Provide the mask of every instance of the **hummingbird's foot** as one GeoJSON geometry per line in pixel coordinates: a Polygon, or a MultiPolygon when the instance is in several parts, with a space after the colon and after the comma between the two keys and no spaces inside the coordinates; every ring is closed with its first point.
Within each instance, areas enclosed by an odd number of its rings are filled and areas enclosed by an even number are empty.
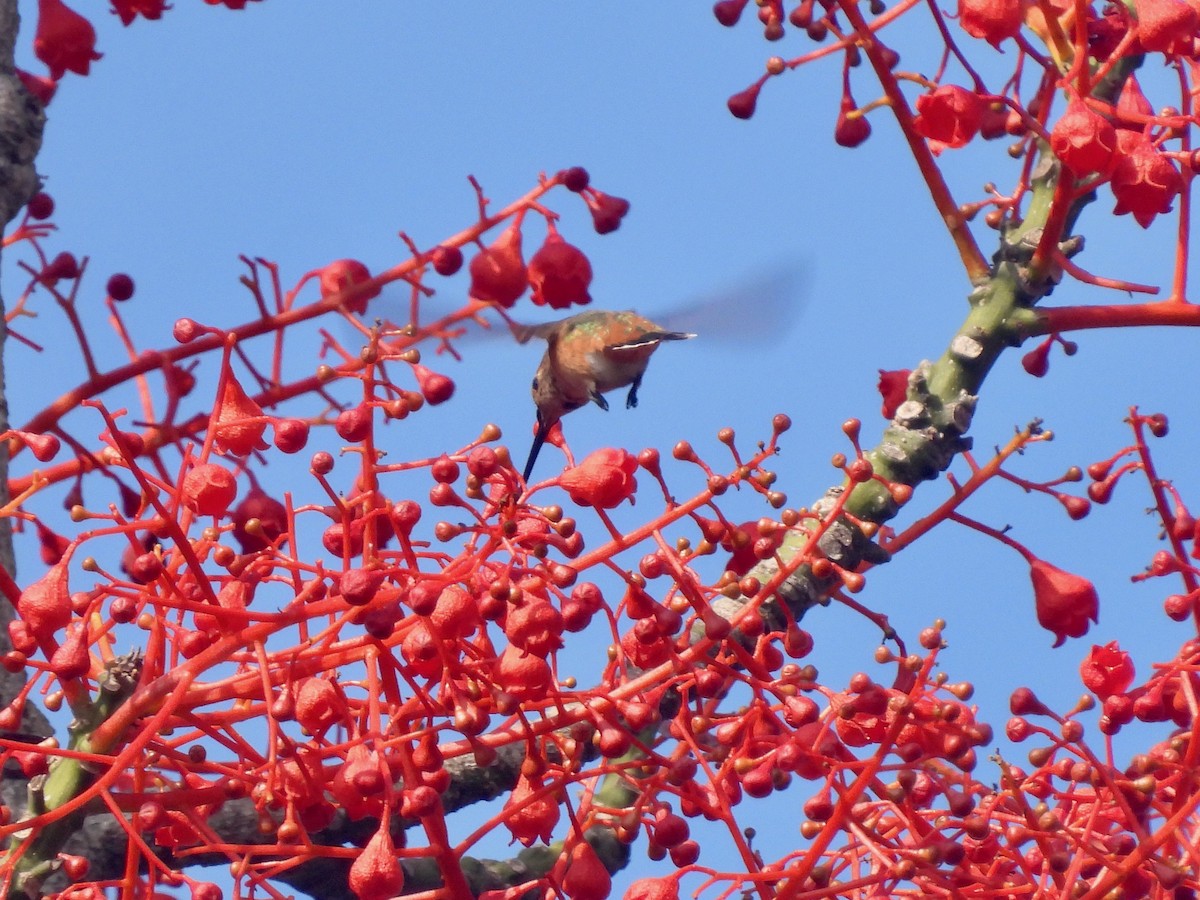
{"type": "Polygon", "coordinates": [[[591,394],[591,398],[602,410],[607,411],[609,410],[609,405],[607,401],[599,391],[592,390],[591,394]]]}
{"type": "Polygon", "coordinates": [[[641,375],[638,375],[633,381],[628,394],[626,402],[626,409],[636,408],[638,404],[637,393],[641,383],[641,375]]]}

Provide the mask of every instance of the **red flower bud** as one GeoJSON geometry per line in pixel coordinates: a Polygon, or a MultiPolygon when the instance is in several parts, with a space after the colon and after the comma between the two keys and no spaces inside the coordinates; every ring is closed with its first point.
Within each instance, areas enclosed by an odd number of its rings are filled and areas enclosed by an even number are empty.
{"type": "Polygon", "coordinates": [[[95,52],[96,31],[88,20],[68,7],[59,0],[39,0],[38,22],[34,40],[35,56],[49,67],[51,79],[58,81],[69,70],[81,75],[88,75],[91,61],[100,60],[101,54],[95,52]]]}
{"type": "Polygon", "coordinates": [[[80,678],[89,673],[91,665],[87,642],[87,626],[82,624],[67,634],[66,640],[53,652],[50,661],[50,667],[60,680],[70,680],[80,678]]]}
{"type": "Polygon", "coordinates": [[[502,232],[493,244],[479,252],[470,262],[469,271],[471,278],[469,296],[481,301],[493,303],[510,309],[527,288],[527,276],[521,249],[521,234],[519,223],[515,222],[502,232]]]}
{"type": "Polygon", "coordinates": [[[184,503],[201,516],[223,516],[238,494],[236,480],[230,471],[216,464],[201,464],[189,471],[184,479],[181,493],[184,503]]]}
{"type": "Polygon", "coordinates": [[[1080,673],[1084,685],[1103,700],[1112,695],[1124,693],[1133,680],[1135,672],[1134,666],[1129,654],[1119,649],[1118,641],[1112,641],[1103,646],[1093,645],[1088,657],[1083,660],[1080,666],[1080,673]]]}
{"type": "Polygon", "coordinates": [[[274,444],[281,451],[288,454],[299,452],[306,444],[309,436],[310,426],[305,421],[294,419],[277,420],[274,424],[274,444]]]}
{"type": "Polygon", "coordinates": [[[446,402],[453,396],[455,389],[455,383],[451,378],[435,372],[420,364],[413,364],[412,368],[422,395],[429,404],[436,405],[446,402]]]}
{"type": "Polygon", "coordinates": [[[1037,616],[1040,625],[1056,635],[1055,647],[1060,646],[1067,637],[1080,637],[1088,631],[1089,623],[1098,621],[1098,597],[1094,585],[1085,578],[1064,571],[1042,560],[1034,558],[1031,563],[1030,572],[1034,590],[1037,616]]]}
{"type": "MultiPolygon", "coordinates": [[[[340,259],[329,264],[320,271],[319,278],[320,291],[322,299],[371,280],[371,275],[364,263],[351,259],[340,259]]],[[[364,314],[369,300],[380,295],[382,289],[378,286],[352,291],[345,303],[346,309],[360,315],[364,314]]]]}
{"type": "Polygon", "coordinates": [[[834,132],[835,142],[840,146],[851,148],[861,145],[871,135],[871,126],[866,116],[862,114],[850,115],[857,112],[857,106],[852,98],[846,93],[841,101],[834,132]]]}
{"type": "Polygon", "coordinates": [[[450,276],[459,271],[463,262],[463,254],[458,247],[438,245],[431,253],[430,258],[433,268],[439,275],[450,276]]]}
{"type": "Polygon", "coordinates": [[[751,118],[755,111],[758,98],[764,82],[760,80],[742,91],[731,96],[727,102],[727,107],[734,117],[745,120],[751,118]]]}
{"type": "Polygon", "coordinates": [[[129,300],[133,296],[134,290],[134,283],[132,278],[128,274],[122,273],[118,273],[111,276],[107,282],[106,289],[110,297],[115,301],[121,302],[129,300]]]}
{"type": "Polygon", "coordinates": [[[592,302],[588,290],[592,277],[592,268],[589,261],[582,251],[565,241],[551,225],[544,243],[530,260],[528,268],[528,280],[532,290],[532,301],[538,305],[547,305],[555,309],[566,309],[572,304],[583,305],[592,302]]]}
{"type": "Polygon", "coordinates": [[[582,506],[594,506],[606,509],[614,508],[626,499],[631,498],[636,489],[636,481],[633,476],[638,467],[637,458],[623,449],[606,448],[593,452],[577,466],[569,469],[560,476],[559,483],[569,494],[573,502],[582,506]]]}
{"type": "Polygon", "coordinates": [[[49,218],[54,214],[55,204],[53,198],[48,194],[44,192],[39,192],[32,197],[27,206],[27,211],[30,217],[36,220],[44,220],[49,218]]]}
{"type": "Polygon", "coordinates": [[[232,515],[234,536],[245,553],[261,550],[274,543],[287,529],[287,512],[283,503],[267,494],[259,488],[254,488],[234,510],[232,515]],[[258,523],[249,531],[246,526],[252,522],[258,523]]]}

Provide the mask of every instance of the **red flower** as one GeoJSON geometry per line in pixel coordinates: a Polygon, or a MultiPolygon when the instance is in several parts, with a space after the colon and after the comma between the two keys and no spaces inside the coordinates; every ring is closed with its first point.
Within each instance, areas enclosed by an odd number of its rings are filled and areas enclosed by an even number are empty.
{"type": "Polygon", "coordinates": [[[31,636],[37,640],[49,640],[55,631],[66,626],[72,615],[68,582],[66,561],[61,561],[49,569],[45,575],[22,592],[17,602],[17,611],[31,636]]]}
{"type": "Polygon", "coordinates": [[[940,153],[942,149],[962,147],[972,139],[978,131],[981,124],[985,104],[983,98],[961,87],[953,85],[941,85],[933,91],[917,98],[916,103],[918,115],[914,121],[914,126],[917,132],[928,139],[934,153],[940,153]]]}
{"type": "Polygon", "coordinates": [[[1088,631],[1089,623],[1098,621],[1098,597],[1094,585],[1085,578],[1064,571],[1042,560],[1034,558],[1031,562],[1030,572],[1034,590],[1037,616],[1040,625],[1056,635],[1055,647],[1061,646],[1066,637],[1080,637],[1088,631]]]}
{"type": "Polygon", "coordinates": [[[515,839],[527,847],[539,840],[548,845],[560,816],[560,810],[555,792],[550,792],[535,800],[527,800],[531,795],[542,789],[541,779],[534,783],[522,774],[505,805],[506,810],[504,823],[515,839]]]}
{"type": "Polygon", "coordinates": [[[1137,17],[1137,35],[1142,46],[1146,51],[1170,53],[1177,47],[1189,45],[1197,24],[1198,12],[1184,0],[1134,0],[1134,7],[1137,17]]]}
{"type": "Polygon", "coordinates": [[[562,881],[563,892],[572,900],[606,900],[611,889],[611,876],[591,846],[585,842],[581,842],[572,847],[567,864],[567,869],[562,881]]]}
{"type": "Polygon", "coordinates": [[[1117,113],[1132,127],[1140,131],[1143,126],[1145,118],[1154,116],[1153,106],[1145,96],[1135,76],[1131,74],[1124,84],[1116,106],[1117,113]]]}
{"type": "Polygon", "coordinates": [[[1095,173],[1105,174],[1115,165],[1117,157],[1117,136],[1115,127],[1106,119],[1094,111],[1078,98],[1072,98],[1065,112],[1052,129],[1050,140],[1051,148],[1055,154],[1073,173],[1080,176],[1095,173]]]}
{"type": "Polygon", "coordinates": [[[629,202],[622,198],[606,194],[593,188],[587,188],[580,192],[593,218],[593,224],[597,234],[607,234],[618,229],[624,216],[628,213],[630,206],[629,202]]]}
{"type": "Polygon", "coordinates": [[[1181,192],[1183,185],[1182,177],[1168,158],[1158,152],[1146,137],[1125,130],[1120,136],[1123,153],[1119,158],[1114,169],[1110,185],[1117,202],[1113,213],[1118,215],[1130,213],[1142,228],[1147,228],[1158,214],[1169,212],[1174,197],[1181,192]]]}
{"type": "Polygon", "coordinates": [[[555,309],[566,309],[572,304],[583,305],[592,302],[588,290],[592,277],[592,268],[588,259],[579,249],[568,243],[551,227],[543,245],[530,260],[528,268],[528,281],[533,290],[531,298],[536,305],[547,305],[555,309]]]}
{"type": "Polygon", "coordinates": [[[471,278],[469,295],[477,300],[494,303],[510,309],[527,288],[527,274],[522,255],[520,224],[515,222],[499,235],[494,243],[477,254],[470,262],[469,271],[471,278]]]}
{"type": "Polygon", "coordinates": [[[57,82],[51,79],[29,73],[17,67],[15,72],[25,89],[39,101],[43,107],[49,104],[57,90],[57,82]]]}
{"type": "Polygon", "coordinates": [[[636,489],[636,482],[633,476],[638,467],[637,458],[623,449],[605,448],[592,453],[577,466],[569,469],[560,476],[559,483],[569,494],[573,502],[582,506],[593,506],[606,509],[614,508],[626,499],[631,498],[636,489]]]}
{"type": "Polygon", "coordinates": [[[311,677],[304,680],[296,694],[295,707],[295,717],[297,722],[312,735],[320,736],[336,723],[346,719],[347,713],[345,701],[338,689],[328,678],[311,677]]]}
{"type": "Polygon", "coordinates": [[[170,8],[164,0],[112,0],[113,9],[120,18],[123,24],[128,26],[139,14],[148,20],[159,20],[165,10],[170,8]]]}
{"type": "Polygon", "coordinates": [[[1102,647],[1094,644],[1088,656],[1080,665],[1081,678],[1085,686],[1103,700],[1110,696],[1123,693],[1132,682],[1135,672],[1133,663],[1128,653],[1119,649],[1118,641],[1112,641],[1102,647]]]}
{"type": "Polygon", "coordinates": [[[520,699],[535,699],[545,697],[552,684],[552,674],[549,664],[542,657],[527,653],[510,644],[504,650],[496,664],[494,679],[496,686],[503,691],[520,699]]]}
{"type": "Polygon", "coordinates": [[[267,426],[261,407],[247,395],[235,377],[229,373],[216,411],[214,437],[215,442],[222,452],[238,456],[245,456],[255,450],[263,450],[268,446],[262,438],[267,426]]]}
{"type": "Polygon", "coordinates": [[[883,399],[882,412],[885,419],[891,420],[895,415],[898,408],[906,399],[907,383],[911,370],[907,369],[899,370],[879,370],[878,390],[883,399]]]}
{"type": "Polygon", "coordinates": [[[95,52],[96,31],[88,20],[68,7],[59,0],[39,0],[39,18],[34,40],[34,53],[50,70],[51,79],[58,81],[68,70],[81,75],[87,75],[92,61],[99,60],[102,54],[95,52]]]}
{"type": "Polygon", "coordinates": [[[385,821],[363,849],[351,867],[348,880],[351,888],[361,900],[386,900],[399,894],[405,880],[397,859],[394,845],[385,821]]]}
{"type": "Polygon", "coordinates": [[[971,36],[985,40],[997,48],[1002,41],[1017,36],[1024,21],[1024,0],[960,0],[958,13],[961,27],[971,36]]]}

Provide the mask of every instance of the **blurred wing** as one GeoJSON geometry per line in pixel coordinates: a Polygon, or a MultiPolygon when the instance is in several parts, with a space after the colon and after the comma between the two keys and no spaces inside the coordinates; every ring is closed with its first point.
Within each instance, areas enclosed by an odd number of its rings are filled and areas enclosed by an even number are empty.
{"type": "Polygon", "coordinates": [[[758,343],[775,341],[787,336],[797,324],[806,302],[806,280],[797,268],[779,266],[750,274],[733,285],[670,307],[663,311],[645,311],[649,316],[666,330],[695,333],[703,340],[713,339],[726,343],[758,343]]]}
{"type": "MultiPolygon", "coordinates": [[[[777,265],[764,267],[724,287],[670,306],[663,310],[634,307],[667,331],[694,333],[702,339],[737,344],[758,344],[775,341],[787,336],[799,320],[807,299],[807,279],[796,265],[777,265]]],[[[497,309],[502,319],[489,329],[467,324],[467,331],[455,341],[471,341],[513,337],[522,345],[535,339],[548,339],[563,319],[537,324],[525,324],[514,321],[504,311],[497,309]]],[[[385,290],[382,297],[372,301],[369,313],[387,319],[392,312],[398,322],[407,319],[407,298],[400,302],[399,293],[385,290]]],[[[577,312],[584,312],[597,307],[583,307],[577,312]]]]}

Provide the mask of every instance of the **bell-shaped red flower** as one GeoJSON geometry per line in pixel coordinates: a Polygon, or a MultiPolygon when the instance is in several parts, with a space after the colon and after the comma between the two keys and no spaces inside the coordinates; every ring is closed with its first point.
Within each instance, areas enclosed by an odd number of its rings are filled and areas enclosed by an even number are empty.
{"type": "Polygon", "coordinates": [[[572,848],[568,859],[566,872],[562,880],[562,888],[565,895],[572,900],[605,900],[609,895],[611,888],[611,876],[591,846],[582,840],[572,848]]]}
{"type": "Polygon", "coordinates": [[[255,450],[266,449],[267,445],[262,438],[267,426],[261,406],[248,396],[231,372],[226,379],[215,417],[214,441],[223,452],[238,456],[245,456],[255,450]]]}
{"type": "Polygon", "coordinates": [[[67,562],[63,560],[52,566],[42,578],[27,587],[17,600],[17,610],[31,637],[40,641],[50,640],[56,630],[65,627],[71,618],[72,612],[68,587],[67,562]]]}
{"type": "Polygon", "coordinates": [[[582,506],[593,506],[606,509],[614,508],[626,499],[632,497],[637,486],[633,476],[638,467],[637,458],[623,449],[604,448],[589,455],[579,465],[569,469],[560,476],[559,483],[569,494],[573,502],[582,506]]]}
{"type": "Polygon", "coordinates": [[[890,420],[894,417],[898,408],[906,399],[908,377],[912,371],[907,369],[899,370],[879,370],[879,376],[877,388],[883,399],[882,412],[885,419],[890,420]]]}
{"type": "Polygon", "coordinates": [[[1016,36],[1020,31],[1024,18],[1024,0],[959,0],[959,23],[965,32],[976,38],[983,39],[997,48],[1002,41],[1016,36]]]}
{"type": "Polygon", "coordinates": [[[1117,641],[1112,641],[1103,646],[1093,645],[1088,657],[1083,660],[1080,666],[1080,675],[1085,686],[1103,700],[1113,695],[1124,693],[1132,682],[1135,674],[1134,665],[1128,653],[1120,649],[1117,641]]]}
{"type": "Polygon", "coordinates": [[[113,9],[120,18],[123,24],[127,26],[139,15],[148,20],[159,20],[166,9],[170,8],[164,0],[112,0],[113,9]]]}
{"type": "Polygon", "coordinates": [[[677,880],[668,878],[645,878],[634,882],[630,885],[625,894],[623,900],[679,900],[680,894],[677,880]]]}
{"type": "Polygon", "coordinates": [[[1056,635],[1054,647],[1060,646],[1067,637],[1081,637],[1087,632],[1090,622],[1098,622],[1098,598],[1095,586],[1087,579],[1064,571],[1040,559],[1033,558],[1029,566],[1035,596],[1036,611],[1039,624],[1056,635]]]}
{"type": "Polygon", "coordinates": [[[1141,130],[1144,123],[1140,117],[1149,117],[1154,115],[1154,108],[1144,94],[1135,76],[1131,74],[1124,84],[1116,105],[1117,113],[1129,127],[1141,130]]]}
{"type": "Polygon", "coordinates": [[[493,303],[509,309],[525,291],[527,284],[527,274],[522,254],[520,223],[515,222],[502,232],[493,244],[479,252],[470,262],[470,296],[480,301],[493,303]]]}
{"type": "Polygon", "coordinates": [[[955,85],[941,85],[933,91],[917,98],[916,105],[918,115],[914,121],[915,130],[930,141],[930,147],[936,155],[946,148],[956,148],[964,146],[975,136],[981,124],[985,101],[975,93],[955,85]]]}
{"type": "Polygon", "coordinates": [[[581,250],[565,241],[551,225],[544,243],[530,260],[528,268],[528,280],[532,290],[532,301],[538,305],[547,305],[555,309],[565,309],[574,304],[584,305],[590,303],[592,299],[588,291],[592,278],[592,268],[588,259],[581,250]]]}
{"type": "Polygon", "coordinates": [[[1133,6],[1137,16],[1137,31],[1138,39],[1144,49],[1153,52],[1170,53],[1190,44],[1200,14],[1186,0],[1134,0],[1133,6]]]}
{"type": "Polygon", "coordinates": [[[532,782],[522,774],[506,803],[504,823],[514,838],[529,848],[536,840],[549,845],[560,816],[558,798],[553,791],[535,800],[527,799],[543,787],[540,781],[532,782]]]}
{"type": "Polygon", "coordinates": [[[1057,157],[1078,177],[1095,173],[1105,174],[1115,165],[1117,158],[1117,134],[1114,126],[1077,97],[1071,100],[1065,112],[1052,129],[1050,139],[1051,148],[1057,157]]]}
{"type": "Polygon", "coordinates": [[[1173,201],[1183,188],[1182,177],[1170,160],[1156,150],[1148,138],[1126,130],[1121,135],[1120,144],[1124,152],[1119,156],[1109,185],[1117,201],[1113,212],[1118,215],[1130,213],[1142,228],[1148,228],[1158,214],[1169,212],[1173,201]]]}
{"type": "Polygon", "coordinates": [[[398,861],[394,845],[385,820],[363,849],[351,867],[348,880],[351,888],[360,900],[389,900],[400,893],[404,882],[404,876],[398,861]]]}
{"type": "Polygon", "coordinates": [[[95,51],[96,33],[90,21],[58,0],[39,0],[38,22],[34,40],[35,55],[49,68],[52,80],[58,81],[68,71],[87,76],[92,61],[98,60],[103,56],[95,51]]]}

